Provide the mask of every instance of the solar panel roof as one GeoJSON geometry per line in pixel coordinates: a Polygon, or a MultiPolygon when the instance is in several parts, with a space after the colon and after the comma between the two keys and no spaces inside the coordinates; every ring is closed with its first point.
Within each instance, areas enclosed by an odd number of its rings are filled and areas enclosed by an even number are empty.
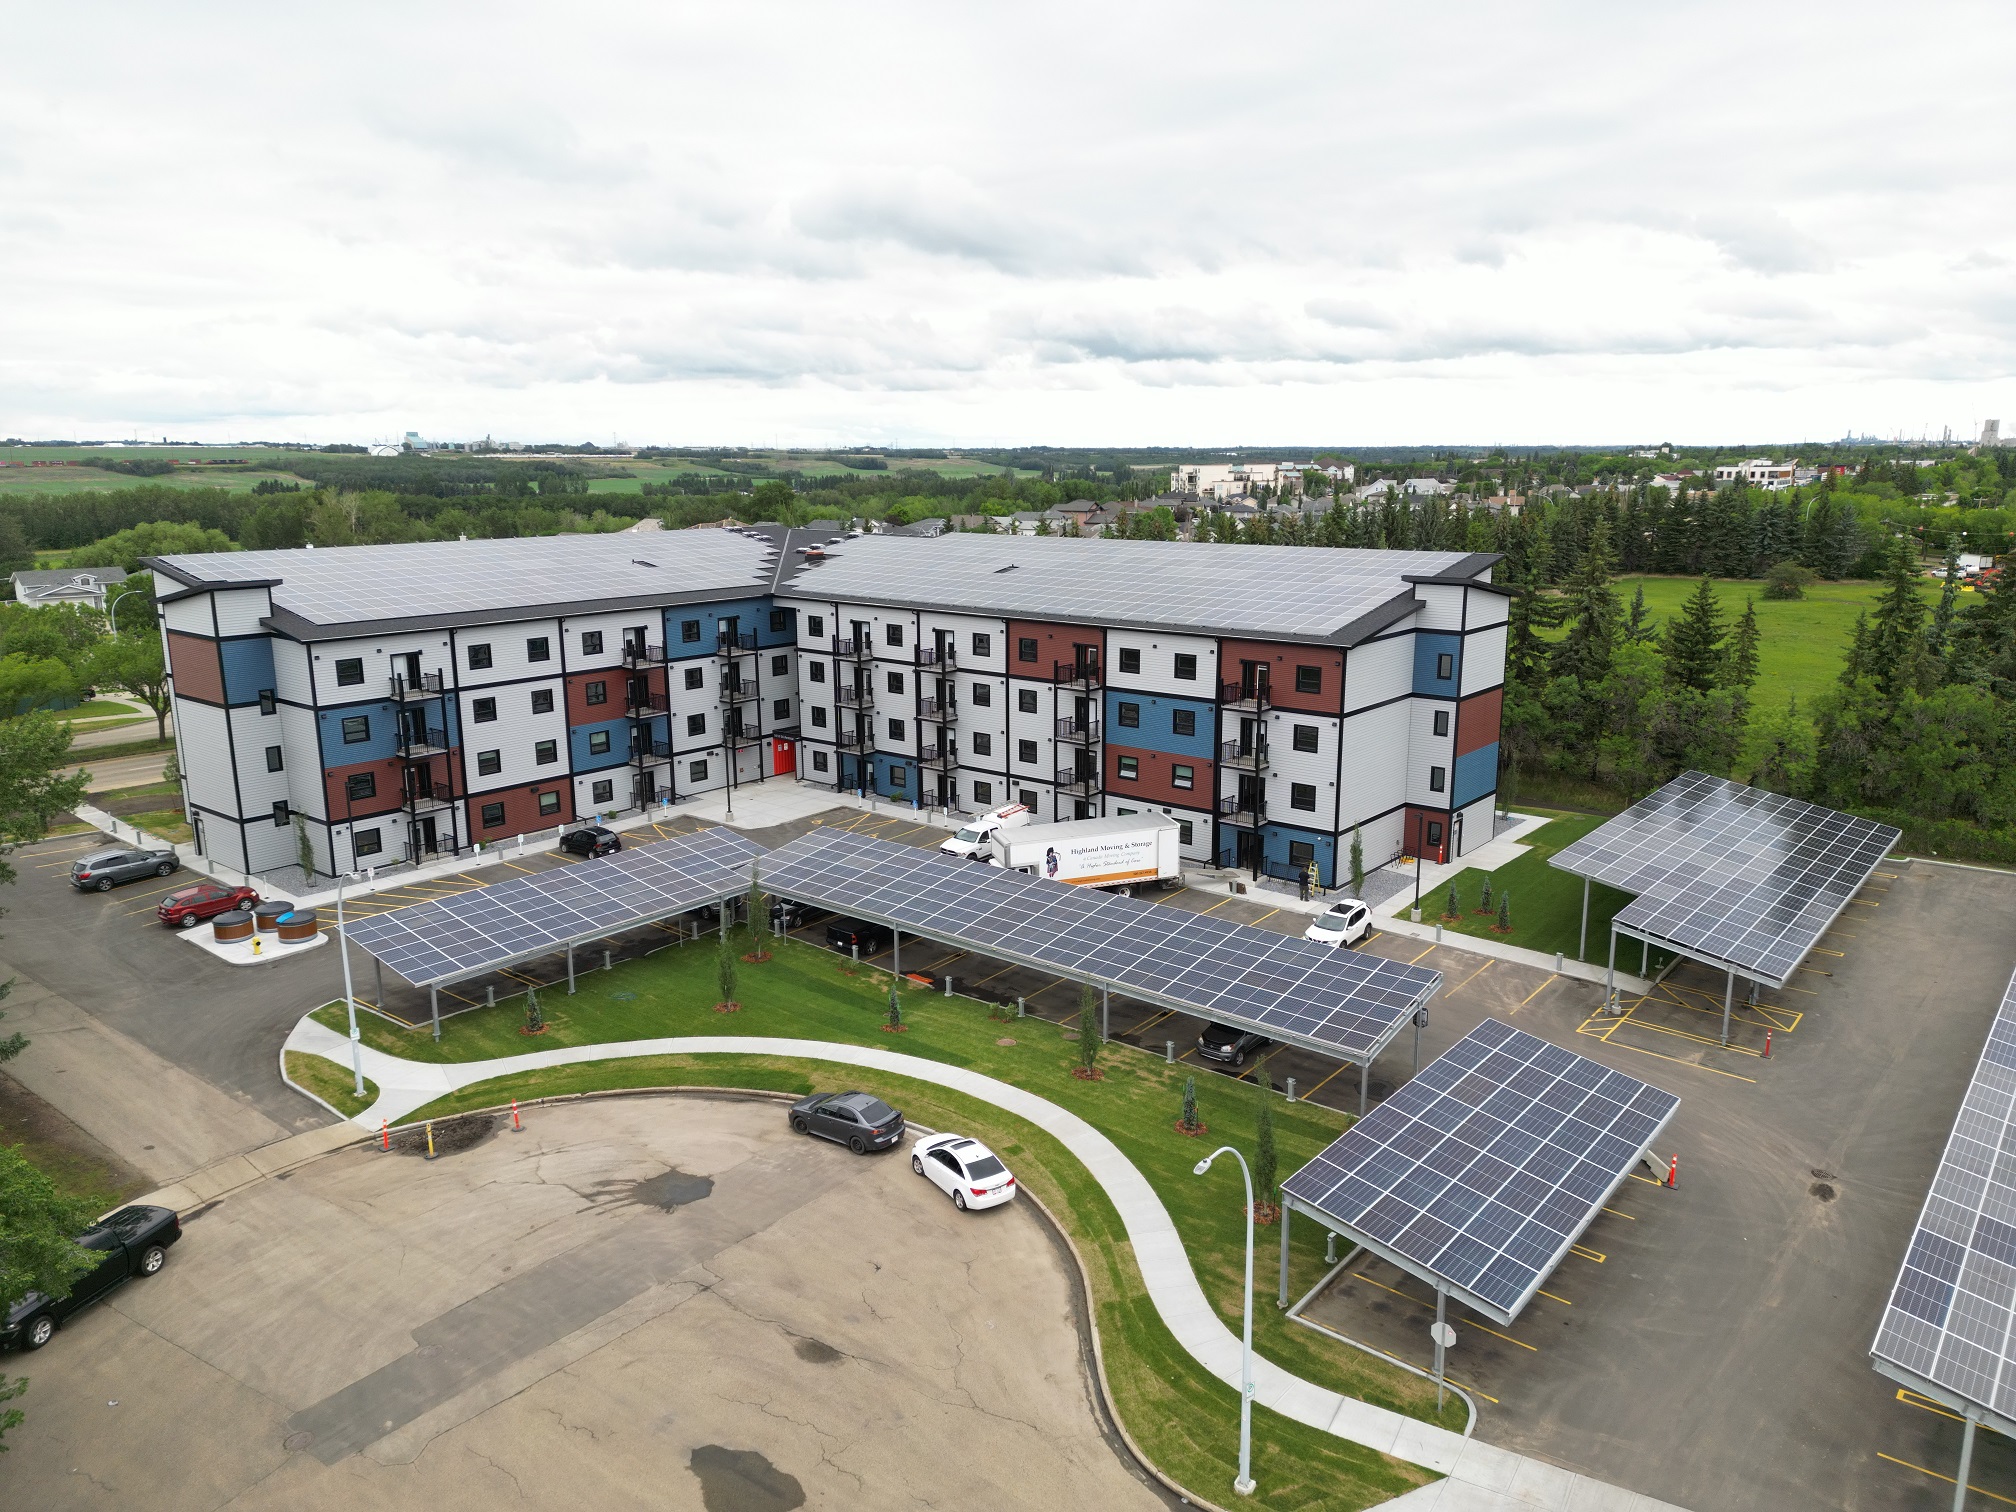
{"type": "Polygon", "coordinates": [[[1434,576],[1459,570],[1481,574],[1496,558],[1457,552],[1273,547],[1196,543],[1074,539],[953,533],[931,540],[881,535],[848,540],[830,548],[826,560],[797,573],[779,592],[840,601],[897,603],[945,610],[1188,630],[1209,634],[1236,631],[1301,639],[1341,639],[1358,622],[1391,606],[1411,607],[1415,596],[1407,576],[1434,576]]]}
{"type": "Polygon", "coordinates": [[[1360,1063],[1370,1060],[1440,987],[1441,974],[1374,956],[1261,931],[1249,926],[954,858],[841,830],[816,829],[767,854],[761,870],[766,888],[780,895],[884,923],[1011,961],[1107,984],[1115,991],[1360,1063]]]}
{"type": "Polygon", "coordinates": [[[1282,1189],[1297,1206],[1501,1323],[1513,1320],[1673,1117],[1678,1097],[1495,1020],[1486,1020],[1286,1181],[1282,1189]]]}
{"type": "Polygon", "coordinates": [[[410,983],[423,987],[461,979],[597,939],[741,893],[748,887],[750,861],[762,848],[731,831],[717,827],[347,923],[346,936],[410,983]]]}
{"type": "Polygon", "coordinates": [[[1617,927],[1775,985],[1783,985],[1900,836],[1898,829],[1691,770],[1551,857],[1551,865],[1639,896],[1614,919],[1617,927]]]}
{"type": "Polygon", "coordinates": [[[1871,1349],[1877,1370],[1961,1407],[1972,1404],[1999,1418],[2004,1432],[2016,1432],[2016,1246],[2016,978],[2005,993],[1941,1159],[1871,1349]]]}

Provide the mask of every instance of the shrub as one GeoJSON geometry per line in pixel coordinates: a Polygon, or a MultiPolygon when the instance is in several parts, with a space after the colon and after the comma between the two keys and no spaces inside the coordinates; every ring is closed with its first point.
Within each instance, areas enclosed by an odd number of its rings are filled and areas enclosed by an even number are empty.
{"type": "Polygon", "coordinates": [[[1766,573],[1762,597],[1768,601],[1803,600],[1805,587],[1814,580],[1814,572],[1795,560],[1786,560],[1775,565],[1766,573]]]}

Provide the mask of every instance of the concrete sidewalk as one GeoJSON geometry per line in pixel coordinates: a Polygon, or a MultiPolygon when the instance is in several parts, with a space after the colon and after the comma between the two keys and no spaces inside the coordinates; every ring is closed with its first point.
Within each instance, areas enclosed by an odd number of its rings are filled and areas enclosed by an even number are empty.
{"type": "MultiPolygon", "coordinates": [[[[670,1054],[747,1054],[816,1059],[908,1076],[972,1096],[1027,1120],[1061,1141],[1101,1184],[1120,1213],[1151,1301],[1182,1347],[1217,1379],[1239,1388],[1242,1346],[1203,1293],[1170,1216],[1152,1187],[1112,1141],[1076,1115],[1030,1092],[967,1069],[875,1048],[829,1042],[749,1036],[705,1036],[562,1048],[478,1062],[425,1065],[364,1048],[364,1072],[380,1089],[379,1101],[353,1121],[366,1131],[460,1088],[526,1070],[615,1059],[670,1054]]],[[[1449,1478],[1387,1505],[1499,1512],[1659,1512],[1666,1504],[1348,1397],[1300,1379],[1270,1361],[1255,1360],[1255,1400],[1304,1424],[1441,1473],[1449,1478]]],[[[351,1064],[351,1045],[345,1037],[305,1017],[288,1037],[287,1048],[351,1064]]]]}

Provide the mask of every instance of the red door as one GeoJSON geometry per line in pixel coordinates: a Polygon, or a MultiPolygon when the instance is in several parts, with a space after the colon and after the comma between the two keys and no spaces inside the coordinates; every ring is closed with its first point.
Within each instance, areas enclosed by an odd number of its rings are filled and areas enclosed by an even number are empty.
{"type": "Polygon", "coordinates": [[[772,775],[783,775],[795,773],[795,741],[780,738],[772,738],[772,775]]]}

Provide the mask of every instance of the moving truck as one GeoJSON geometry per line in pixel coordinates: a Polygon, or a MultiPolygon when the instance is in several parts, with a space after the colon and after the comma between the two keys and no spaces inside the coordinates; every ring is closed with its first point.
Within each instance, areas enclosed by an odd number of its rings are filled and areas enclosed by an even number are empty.
{"type": "Polygon", "coordinates": [[[1159,813],[1133,814],[1038,825],[1032,824],[998,830],[991,839],[990,864],[1068,883],[1098,887],[1149,885],[1174,886],[1181,880],[1180,829],[1176,819],[1159,813]]]}
{"type": "Polygon", "coordinates": [[[1026,806],[1016,803],[991,810],[970,820],[953,836],[942,842],[938,849],[945,854],[984,860],[988,858],[990,838],[1000,829],[1028,825],[1034,816],[1026,806]]]}

